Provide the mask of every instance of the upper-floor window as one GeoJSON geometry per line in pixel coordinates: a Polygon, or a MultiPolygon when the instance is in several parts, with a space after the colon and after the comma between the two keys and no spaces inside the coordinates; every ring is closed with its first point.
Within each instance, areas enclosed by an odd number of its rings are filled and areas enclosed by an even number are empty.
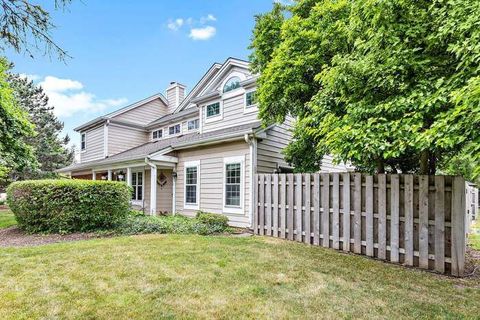
{"type": "Polygon", "coordinates": [[[231,78],[224,84],[223,91],[225,93],[231,91],[240,87],[240,78],[236,76],[235,76],[231,78]]]}
{"type": "Polygon", "coordinates": [[[154,139],[158,139],[162,138],[163,131],[161,128],[160,130],[156,130],[152,132],[152,138],[154,139]]]}
{"type": "Polygon", "coordinates": [[[82,151],[86,150],[86,133],[82,133],[81,136],[81,149],[82,151]]]}
{"type": "Polygon", "coordinates": [[[188,121],[188,129],[189,131],[198,129],[199,127],[199,119],[196,119],[188,121]]]}
{"type": "Polygon", "coordinates": [[[181,133],[181,128],[180,124],[175,124],[177,125],[170,126],[169,129],[169,135],[173,135],[181,133]]]}
{"type": "Polygon", "coordinates": [[[216,116],[220,114],[220,104],[221,103],[217,102],[206,106],[206,116],[207,118],[216,116]]]}
{"type": "Polygon", "coordinates": [[[245,107],[248,108],[256,106],[257,102],[257,98],[256,91],[250,91],[245,94],[245,107]]]}

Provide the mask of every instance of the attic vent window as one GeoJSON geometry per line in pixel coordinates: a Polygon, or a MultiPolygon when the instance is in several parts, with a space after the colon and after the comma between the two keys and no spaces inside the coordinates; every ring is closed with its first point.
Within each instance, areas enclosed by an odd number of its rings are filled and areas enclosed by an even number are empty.
{"type": "Polygon", "coordinates": [[[223,91],[225,93],[231,91],[240,87],[240,78],[235,76],[231,78],[224,84],[223,91]]]}

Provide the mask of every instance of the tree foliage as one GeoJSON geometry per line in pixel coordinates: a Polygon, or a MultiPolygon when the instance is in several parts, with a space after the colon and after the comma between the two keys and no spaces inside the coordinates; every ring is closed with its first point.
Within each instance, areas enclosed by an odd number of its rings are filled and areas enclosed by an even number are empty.
{"type": "Polygon", "coordinates": [[[36,163],[34,156],[33,148],[25,142],[25,139],[35,136],[34,125],[30,123],[27,112],[18,104],[13,91],[7,79],[7,72],[9,65],[5,59],[0,58],[0,174],[0,180],[5,182],[7,177],[6,173],[13,169],[22,170],[27,167],[35,167],[36,163]]]}
{"type": "Polygon", "coordinates": [[[31,81],[16,74],[9,75],[9,81],[14,92],[16,100],[21,107],[28,112],[29,118],[36,128],[37,135],[34,137],[24,137],[25,143],[32,147],[36,158],[39,164],[37,168],[26,167],[21,170],[16,170],[11,173],[17,179],[23,180],[30,179],[47,178],[56,176],[54,171],[72,163],[74,154],[73,150],[67,147],[70,140],[68,135],[61,137],[60,135],[64,126],[62,122],[57,119],[53,112],[53,107],[48,105],[48,98],[41,87],[37,86],[31,81]]]}
{"type": "MultiPolygon", "coordinates": [[[[0,46],[1,50],[7,47],[13,48],[17,52],[24,52],[33,57],[33,51],[41,50],[45,54],[55,53],[61,61],[68,57],[67,52],[54,42],[50,34],[51,30],[55,28],[51,18],[50,13],[38,4],[34,4],[30,1],[26,0],[0,0],[0,37],[3,41],[4,45],[0,46]]],[[[55,9],[63,8],[72,1],[71,0],[54,0],[55,9]]]]}
{"type": "Polygon", "coordinates": [[[332,154],[337,161],[350,161],[360,169],[371,172],[375,171],[436,173],[438,163],[444,163],[461,152],[475,153],[474,160],[480,156],[480,80],[479,76],[480,46],[480,1],[442,0],[431,1],[377,0],[348,1],[344,0],[300,0],[283,10],[279,37],[265,37],[265,28],[274,23],[264,23],[263,19],[271,18],[272,14],[259,15],[253,34],[252,46],[252,62],[261,57],[271,57],[257,68],[260,74],[258,94],[261,118],[267,123],[283,121],[288,114],[297,117],[294,135],[296,139],[286,150],[287,158],[301,170],[316,170],[324,154],[332,154]],[[274,48],[272,54],[264,48],[274,48]]]}

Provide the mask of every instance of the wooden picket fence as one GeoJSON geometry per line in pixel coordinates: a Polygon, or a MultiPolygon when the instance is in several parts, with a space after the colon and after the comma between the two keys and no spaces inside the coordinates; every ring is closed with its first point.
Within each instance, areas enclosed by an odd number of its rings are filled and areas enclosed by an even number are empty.
{"type": "Polygon", "coordinates": [[[464,274],[466,243],[466,185],[463,178],[450,176],[437,176],[384,174],[368,175],[357,173],[323,173],[321,174],[256,174],[254,186],[254,220],[253,227],[256,234],[272,236],[369,256],[392,262],[459,276],[464,274]]]}

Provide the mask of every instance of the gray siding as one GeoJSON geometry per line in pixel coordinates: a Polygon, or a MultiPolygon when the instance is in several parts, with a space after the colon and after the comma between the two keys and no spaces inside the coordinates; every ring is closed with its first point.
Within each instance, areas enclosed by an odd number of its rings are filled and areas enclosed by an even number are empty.
{"type": "Polygon", "coordinates": [[[114,124],[110,124],[108,127],[108,155],[110,156],[121,152],[137,146],[144,143],[148,141],[147,137],[148,133],[140,130],[114,124]]]}
{"type": "Polygon", "coordinates": [[[255,121],[257,121],[258,112],[244,113],[245,95],[243,89],[238,89],[239,94],[226,99],[221,102],[223,104],[222,109],[223,119],[212,122],[205,122],[205,114],[206,110],[205,106],[211,103],[217,102],[219,100],[214,100],[207,103],[202,104],[202,113],[203,131],[206,132],[239,125],[255,121]]]}
{"type": "Polygon", "coordinates": [[[266,131],[268,136],[257,143],[257,173],[273,173],[278,166],[286,167],[290,166],[284,161],[283,149],[288,145],[291,140],[292,136],[291,130],[293,122],[291,119],[287,119],[284,124],[277,125],[266,131]]]}
{"type": "Polygon", "coordinates": [[[104,158],[104,126],[103,124],[96,127],[86,131],[86,151],[81,151],[80,156],[80,161],[83,162],[104,158]]]}
{"type": "Polygon", "coordinates": [[[168,110],[164,103],[159,98],[152,101],[131,110],[118,115],[112,118],[112,119],[130,122],[142,125],[145,125],[167,114],[168,110]]]}
{"type": "Polygon", "coordinates": [[[185,215],[192,216],[196,215],[196,210],[190,210],[184,209],[184,172],[185,162],[200,160],[200,210],[223,214],[229,218],[230,224],[237,226],[245,227],[249,225],[250,174],[250,161],[249,146],[242,141],[182,151],[179,151],[177,155],[179,160],[177,167],[176,204],[177,211],[185,215]],[[227,213],[223,211],[223,205],[224,157],[244,156],[244,190],[243,213],[239,214],[227,213]]]}
{"type": "Polygon", "coordinates": [[[334,164],[333,161],[333,157],[328,155],[327,155],[322,159],[322,163],[321,167],[320,172],[339,172],[354,171],[355,168],[349,164],[342,163],[340,164],[334,164]]]}

